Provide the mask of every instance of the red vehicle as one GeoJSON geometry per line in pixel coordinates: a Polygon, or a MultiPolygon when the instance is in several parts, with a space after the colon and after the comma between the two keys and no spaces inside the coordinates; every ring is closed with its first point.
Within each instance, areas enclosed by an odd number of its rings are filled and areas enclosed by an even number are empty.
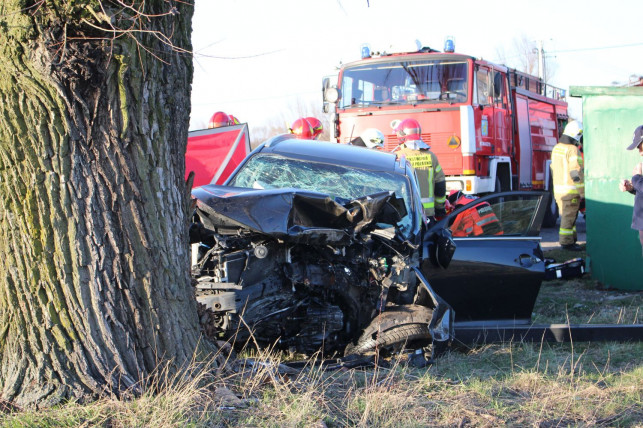
{"type": "Polygon", "coordinates": [[[208,184],[222,184],[251,151],[248,127],[245,123],[193,131],[189,132],[185,156],[186,165],[185,178],[187,180],[191,172],[194,172],[193,188],[208,184]]]}
{"type": "MultiPolygon", "coordinates": [[[[551,189],[549,169],[550,154],[568,117],[564,91],[545,84],[541,79],[510,68],[466,55],[440,52],[429,48],[422,48],[415,52],[369,55],[361,60],[342,65],[336,77],[323,79],[324,111],[331,114],[331,138],[340,143],[348,143],[369,128],[377,128],[385,134],[385,150],[393,151],[399,142],[389,125],[393,119],[415,118],[421,125],[423,139],[438,157],[447,179],[447,191],[459,190],[466,194],[480,194],[511,190],[551,189]]],[[[557,218],[554,203],[546,224],[557,218]]]]}

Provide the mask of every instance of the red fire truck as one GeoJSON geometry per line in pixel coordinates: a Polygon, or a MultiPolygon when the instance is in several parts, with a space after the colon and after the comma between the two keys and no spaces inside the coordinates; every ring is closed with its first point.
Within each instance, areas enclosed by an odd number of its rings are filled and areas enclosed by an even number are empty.
{"type": "MultiPolygon", "coordinates": [[[[545,84],[541,79],[513,69],[470,56],[449,52],[441,52],[425,47],[414,52],[369,54],[368,50],[361,60],[341,65],[337,76],[325,78],[323,82],[324,112],[330,113],[331,138],[340,143],[349,143],[368,128],[376,128],[385,134],[385,149],[391,151],[397,147],[398,141],[389,124],[395,119],[415,118],[421,125],[423,139],[437,156],[447,177],[447,191],[460,190],[466,194],[481,194],[497,191],[551,188],[549,174],[550,154],[568,117],[564,91],[545,84]]],[[[556,216],[554,203],[548,217],[556,216]]]]}

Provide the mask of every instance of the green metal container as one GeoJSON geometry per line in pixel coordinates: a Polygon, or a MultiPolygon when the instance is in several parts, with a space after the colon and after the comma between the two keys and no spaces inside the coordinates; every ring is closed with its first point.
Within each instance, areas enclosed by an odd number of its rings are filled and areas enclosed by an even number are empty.
{"type": "Polygon", "coordinates": [[[582,97],[583,123],[584,134],[583,141],[586,184],[586,216],[587,260],[592,278],[597,279],[607,287],[626,290],[643,290],[643,257],[638,231],[631,229],[631,225],[634,196],[626,192],[621,192],[618,187],[620,179],[631,179],[633,169],[637,163],[643,161],[637,150],[629,151],[625,149],[632,143],[633,133],[636,127],[643,124],[643,87],[570,87],[570,95],[576,97],[582,97]]]}

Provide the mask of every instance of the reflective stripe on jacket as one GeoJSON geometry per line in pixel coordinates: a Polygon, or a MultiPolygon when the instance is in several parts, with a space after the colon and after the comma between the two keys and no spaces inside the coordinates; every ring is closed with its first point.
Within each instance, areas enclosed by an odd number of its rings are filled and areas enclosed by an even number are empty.
{"type": "Polygon", "coordinates": [[[435,183],[445,182],[445,175],[440,165],[436,155],[429,150],[415,150],[405,147],[401,147],[396,153],[398,157],[405,156],[416,172],[418,179],[418,183],[420,187],[421,201],[426,215],[431,216],[435,215],[435,209],[443,210],[445,205],[446,195],[435,196],[435,183]]]}
{"type": "Polygon", "coordinates": [[[585,193],[584,186],[584,182],[583,159],[578,148],[574,145],[559,142],[553,149],[551,157],[551,166],[553,181],[554,193],[556,197],[561,197],[567,195],[577,195],[583,198],[585,193]]]}

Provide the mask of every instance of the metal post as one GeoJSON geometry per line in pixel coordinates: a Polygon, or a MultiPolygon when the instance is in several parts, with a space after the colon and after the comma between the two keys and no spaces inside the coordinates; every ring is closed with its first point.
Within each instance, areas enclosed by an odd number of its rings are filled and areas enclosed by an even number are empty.
{"type": "Polygon", "coordinates": [[[538,77],[544,81],[544,76],[545,72],[544,67],[544,56],[543,43],[542,39],[537,41],[538,45],[537,51],[538,53],[538,77]]]}

